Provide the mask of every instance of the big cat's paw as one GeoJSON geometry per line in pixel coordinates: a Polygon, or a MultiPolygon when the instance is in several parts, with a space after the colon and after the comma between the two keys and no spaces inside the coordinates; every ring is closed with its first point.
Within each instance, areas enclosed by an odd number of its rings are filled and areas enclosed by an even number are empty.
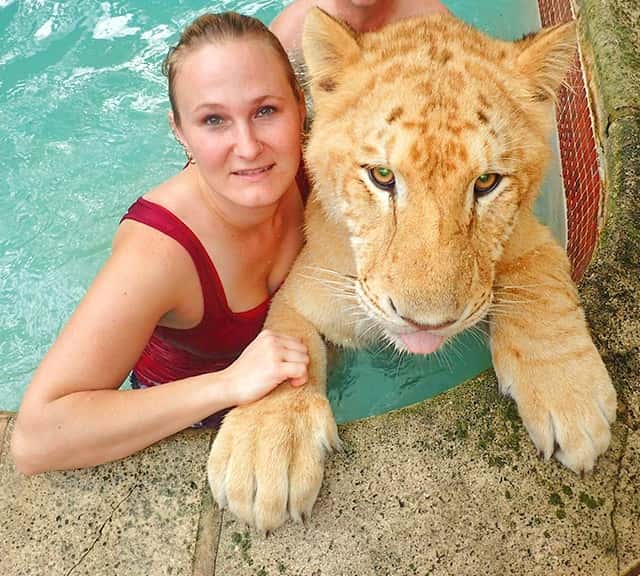
{"type": "Polygon", "coordinates": [[[606,451],[611,441],[610,425],[616,418],[616,393],[602,360],[594,347],[592,352],[579,360],[569,362],[567,366],[560,366],[556,363],[520,371],[521,378],[509,388],[508,392],[516,401],[524,425],[537,449],[548,459],[553,455],[564,465],[577,473],[590,472],[593,468],[597,457],[606,451]]]}
{"type": "Polygon", "coordinates": [[[253,404],[236,408],[227,415],[214,441],[208,463],[208,477],[213,496],[221,508],[227,508],[241,520],[263,532],[271,531],[284,523],[289,515],[300,522],[310,515],[321,485],[326,454],[339,445],[336,424],[327,399],[320,394],[292,389],[290,393],[268,396],[253,404]]]}

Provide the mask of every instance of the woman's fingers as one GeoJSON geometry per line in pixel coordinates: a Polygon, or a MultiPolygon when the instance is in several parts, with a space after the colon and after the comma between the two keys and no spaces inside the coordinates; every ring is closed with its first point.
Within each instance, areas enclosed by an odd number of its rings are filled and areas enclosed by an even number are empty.
{"type": "Polygon", "coordinates": [[[304,384],[308,380],[307,372],[307,368],[306,364],[300,363],[283,363],[281,366],[281,375],[283,376],[283,380],[289,380],[294,386],[304,384]]]}
{"type": "Polygon", "coordinates": [[[282,358],[280,365],[280,369],[285,376],[289,379],[294,386],[306,383],[307,379],[307,367],[310,360],[305,347],[303,350],[286,348],[281,348],[282,358]]]}
{"type": "Polygon", "coordinates": [[[292,378],[289,379],[289,383],[294,387],[298,387],[303,385],[307,383],[308,377],[304,376],[306,377],[292,378]]]}
{"type": "Polygon", "coordinates": [[[308,364],[309,360],[309,357],[306,351],[295,350],[283,347],[281,350],[281,357],[282,361],[294,363],[301,363],[308,364]]]}
{"type": "Polygon", "coordinates": [[[269,330],[265,330],[261,333],[268,337],[272,337],[274,341],[280,345],[292,350],[307,351],[307,347],[299,338],[280,333],[273,332],[269,330]]]}
{"type": "Polygon", "coordinates": [[[309,363],[309,357],[307,348],[303,342],[299,339],[285,334],[277,333],[265,329],[260,335],[264,346],[263,350],[270,350],[270,354],[274,363],[272,365],[275,370],[275,377],[281,380],[289,380],[293,386],[298,386],[305,384],[308,380],[307,371],[307,367],[309,363]]]}

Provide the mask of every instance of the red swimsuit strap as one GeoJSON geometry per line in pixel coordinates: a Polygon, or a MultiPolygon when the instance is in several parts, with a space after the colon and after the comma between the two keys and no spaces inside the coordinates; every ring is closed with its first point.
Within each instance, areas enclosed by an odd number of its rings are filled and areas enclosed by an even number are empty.
{"type": "Polygon", "coordinates": [[[270,298],[249,310],[238,312],[232,311],[229,307],[223,285],[214,264],[205,248],[195,234],[187,225],[168,209],[156,203],[140,197],[130,208],[121,220],[130,219],[147,225],[171,237],[184,247],[192,259],[200,280],[204,303],[203,321],[191,330],[204,328],[214,311],[219,313],[221,309],[231,318],[235,321],[242,320],[252,321],[263,315],[270,302],[270,298]],[[215,296],[215,301],[211,301],[211,296],[215,296]]]}

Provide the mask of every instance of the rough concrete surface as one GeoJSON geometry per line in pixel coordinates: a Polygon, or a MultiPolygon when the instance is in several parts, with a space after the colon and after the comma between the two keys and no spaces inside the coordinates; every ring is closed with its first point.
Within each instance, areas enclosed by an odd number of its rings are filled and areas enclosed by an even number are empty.
{"type": "Polygon", "coordinates": [[[339,428],[348,448],[330,460],[320,497],[307,528],[291,523],[265,540],[224,515],[215,575],[276,574],[313,575],[451,575],[455,574],[520,575],[580,574],[617,575],[615,536],[611,521],[621,453],[620,426],[616,430],[612,447],[599,462],[596,473],[581,479],[555,462],[540,461],[518,418],[512,401],[497,396],[495,378],[490,373],[437,398],[408,409],[339,428]]]}
{"type": "Polygon", "coordinates": [[[638,534],[640,527],[640,492],[638,488],[640,484],[640,431],[629,432],[625,442],[624,457],[621,464],[615,497],[615,506],[612,516],[613,527],[615,531],[619,560],[619,568],[624,571],[640,564],[640,538],[638,534]]]}
{"type": "Polygon", "coordinates": [[[610,135],[605,145],[608,161],[607,171],[608,213],[607,222],[600,249],[580,286],[590,320],[595,339],[614,378],[614,383],[625,382],[617,388],[622,404],[621,416],[632,429],[640,428],[640,111],[636,117],[621,118],[612,123],[609,130],[610,135]]]}
{"type": "Polygon", "coordinates": [[[640,139],[640,112],[614,120],[610,125],[605,146],[607,165],[608,218],[601,247],[580,286],[594,336],[618,391],[620,406],[618,418],[624,434],[622,441],[624,448],[616,490],[614,511],[612,515],[620,573],[640,575],[640,456],[639,448],[640,414],[640,139]]]}
{"type": "Polygon", "coordinates": [[[205,486],[204,469],[206,452],[210,442],[210,432],[187,432],[159,444],[135,456],[115,463],[79,471],[49,473],[26,478],[17,473],[8,453],[9,433],[5,435],[0,464],[0,574],[4,576],[104,575],[143,576],[191,574],[201,500],[205,486]]]}
{"type": "Polygon", "coordinates": [[[2,412],[0,412],[0,448],[3,444],[6,431],[9,421],[10,417],[11,419],[11,414],[2,412]]]}

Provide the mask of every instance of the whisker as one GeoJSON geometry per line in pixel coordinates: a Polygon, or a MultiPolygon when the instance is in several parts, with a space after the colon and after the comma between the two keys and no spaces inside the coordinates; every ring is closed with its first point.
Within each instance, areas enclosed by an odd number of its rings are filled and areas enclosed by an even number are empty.
{"type": "Polygon", "coordinates": [[[459,348],[463,345],[462,344],[458,339],[452,339],[446,344],[448,344],[451,351],[453,353],[457,356],[460,361],[464,358],[464,354],[462,350],[459,348]]]}
{"type": "Polygon", "coordinates": [[[355,286],[347,281],[340,281],[320,278],[299,273],[298,276],[306,279],[313,280],[322,284],[328,287],[336,287],[347,291],[347,290],[354,294],[356,294],[355,286]]]}
{"type": "Polygon", "coordinates": [[[518,305],[518,303],[500,303],[498,304],[493,304],[489,309],[489,313],[497,311],[516,311],[514,312],[522,311],[523,307],[518,305]]]}
{"type": "Polygon", "coordinates": [[[499,299],[491,305],[494,306],[518,306],[526,304],[532,304],[537,301],[531,300],[507,300],[499,299]]]}
{"type": "Polygon", "coordinates": [[[510,294],[508,298],[498,297],[493,300],[489,306],[501,305],[522,304],[530,304],[535,303],[540,301],[536,299],[520,298],[516,295],[510,294]],[[517,298],[513,298],[514,295],[517,298]]]}
{"type": "Polygon", "coordinates": [[[476,344],[480,345],[484,345],[485,343],[481,335],[474,331],[469,331],[470,336],[476,344]]]}
{"type": "Polygon", "coordinates": [[[436,358],[439,362],[444,364],[449,372],[453,372],[453,366],[451,362],[449,357],[448,350],[449,346],[447,344],[436,352],[436,358]]]}
{"type": "Polygon", "coordinates": [[[494,316],[499,313],[504,314],[510,315],[514,317],[521,317],[526,314],[526,310],[522,310],[521,308],[513,307],[500,307],[496,307],[491,309],[489,313],[490,315],[494,316]]]}
{"type": "Polygon", "coordinates": [[[379,327],[375,322],[371,321],[370,320],[370,324],[364,328],[364,329],[359,335],[360,338],[364,339],[368,338],[371,333],[374,332],[375,334],[376,329],[380,329],[380,325],[379,327]]]}
{"type": "Polygon", "coordinates": [[[307,265],[302,268],[309,270],[313,272],[319,272],[325,274],[332,275],[345,280],[355,283],[357,277],[351,274],[341,272],[331,269],[313,265],[307,265]]]}
{"type": "MultiPolygon", "coordinates": [[[[470,327],[469,329],[471,333],[479,338],[483,343],[482,339],[487,339],[491,336],[480,323],[479,323],[470,327]]],[[[486,340],[484,342],[486,345],[486,340]]]]}
{"type": "Polygon", "coordinates": [[[536,283],[534,284],[511,285],[498,285],[494,286],[494,290],[497,289],[518,289],[535,288],[544,286],[548,286],[544,283],[536,283]]]}
{"type": "MultiPolygon", "coordinates": [[[[517,319],[522,318],[522,315],[514,314],[507,311],[495,311],[490,314],[494,318],[513,319],[517,319]]],[[[489,320],[489,322],[493,324],[491,325],[493,325],[497,324],[495,320],[489,320]]]]}

